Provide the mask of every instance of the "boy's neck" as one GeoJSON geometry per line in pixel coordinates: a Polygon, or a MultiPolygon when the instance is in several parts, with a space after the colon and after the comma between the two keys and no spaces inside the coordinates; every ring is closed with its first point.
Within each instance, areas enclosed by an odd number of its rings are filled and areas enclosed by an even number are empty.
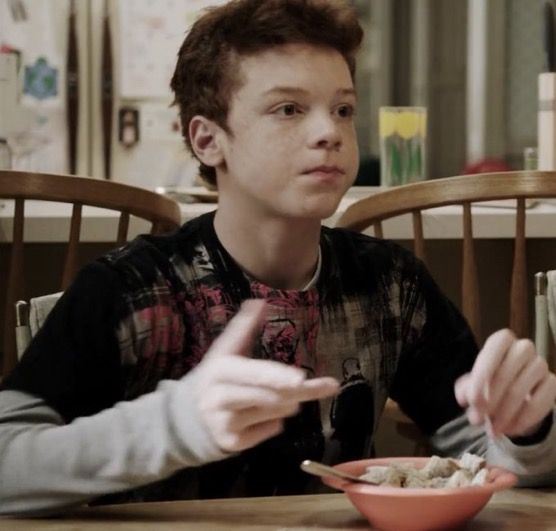
{"type": "Polygon", "coordinates": [[[250,214],[244,215],[236,209],[229,209],[224,205],[220,205],[215,217],[214,225],[216,233],[221,243],[238,264],[248,275],[269,286],[279,289],[301,289],[308,284],[315,272],[318,259],[320,235],[320,221],[314,220],[254,219],[250,214]]]}

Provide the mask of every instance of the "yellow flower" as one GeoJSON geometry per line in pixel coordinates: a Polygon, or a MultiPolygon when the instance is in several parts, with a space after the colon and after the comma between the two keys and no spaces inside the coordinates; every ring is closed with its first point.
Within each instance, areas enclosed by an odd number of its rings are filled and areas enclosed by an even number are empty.
{"type": "Polygon", "coordinates": [[[384,138],[390,136],[396,132],[396,121],[398,113],[395,111],[384,109],[380,109],[379,118],[379,134],[380,138],[384,138]]]}
{"type": "Polygon", "coordinates": [[[426,137],[426,112],[421,112],[405,110],[401,111],[394,109],[384,108],[380,110],[379,119],[379,135],[381,139],[396,133],[402,138],[407,139],[412,138],[418,135],[424,138],[426,137]]]}
{"type": "Polygon", "coordinates": [[[402,138],[407,139],[414,137],[418,134],[419,130],[419,115],[417,112],[409,111],[403,111],[398,114],[397,123],[397,132],[402,138]]]}

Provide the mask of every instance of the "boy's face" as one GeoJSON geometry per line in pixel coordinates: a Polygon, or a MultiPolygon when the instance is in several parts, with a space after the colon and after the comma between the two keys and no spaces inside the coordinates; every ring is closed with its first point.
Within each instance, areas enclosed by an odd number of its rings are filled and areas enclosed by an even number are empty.
{"type": "Polygon", "coordinates": [[[324,219],[334,213],[343,194],[353,183],[358,167],[358,151],[353,116],[356,99],[350,72],[344,58],[335,50],[302,44],[289,44],[238,59],[242,86],[233,94],[229,108],[228,123],[231,134],[221,131],[223,163],[217,168],[219,193],[245,206],[247,200],[250,210],[275,217],[324,219]]]}

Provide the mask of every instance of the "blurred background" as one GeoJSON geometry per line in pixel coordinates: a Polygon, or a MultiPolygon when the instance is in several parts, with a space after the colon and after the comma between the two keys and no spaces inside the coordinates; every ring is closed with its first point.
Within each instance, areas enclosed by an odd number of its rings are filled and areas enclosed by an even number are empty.
{"type": "Polygon", "coordinates": [[[360,98],[358,120],[360,146],[363,157],[375,159],[379,154],[377,122],[378,108],[382,105],[422,105],[428,108],[429,130],[428,174],[432,178],[461,174],[463,170],[487,162],[504,164],[513,169],[523,168],[523,148],[537,144],[537,77],[544,67],[542,12],[543,0],[356,0],[356,5],[366,32],[366,40],[361,56],[357,81],[360,98]]]}
{"type": "MultiPolygon", "coordinates": [[[[185,32],[201,9],[224,0],[0,0],[0,140],[4,138],[12,152],[12,167],[106,177],[146,187],[192,185],[196,174],[196,164],[188,157],[183,147],[168,85],[176,54],[185,32]]],[[[457,175],[487,163],[502,168],[522,168],[524,147],[536,145],[537,77],[543,68],[541,11],[545,0],[353,0],[367,34],[359,59],[357,78],[359,105],[357,119],[361,156],[360,184],[379,184],[378,108],[383,105],[422,105],[428,108],[428,177],[433,178],[457,175]]]]}

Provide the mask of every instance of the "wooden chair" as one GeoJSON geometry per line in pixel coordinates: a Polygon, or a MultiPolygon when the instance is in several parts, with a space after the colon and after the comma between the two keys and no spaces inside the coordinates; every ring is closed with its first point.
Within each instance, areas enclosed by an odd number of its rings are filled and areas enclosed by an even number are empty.
{"type": "Polygon", "coordinates": [[[337,226],[362,231],[373,225],[376,237],[383,237],[382,221],[407,213],[412,214],[413,228],[414,253],[427,263],[422,216],[423,210],[446,205],[462,205],[463,250],[462,255],[463,259],[461,284],[462,310],[478,340],[482,339],[480,323],[480,302],[472,224],[472,203],[504,199],[516,199],[516,228],[510,299],[509,325],[519,337],[526,337],[528,330],[528,274],[526,264],[526,198],[556,198],[556,172],[516,171],[462,176],[439,179],[399,186],[362,199],[351,205],[339,219],[337,226]]]}
{"type": "MultiPolygon", "coordinates": [[[[181,220],[179,205],[173,200],[148,190],[111,181],[81,177],[13,171],[0,171],[0,198],[14,200],[13,232],[7,279],[7,287],[3,345],[3,373],[7,374],[16,363],[15,333],[15,302],[24,297],[23,259],[24,241],[25,206],[26,200],[37,200],[54,202],[69,203],[73,205],[64,266],[60,285],[55,287],[52,291],[66,288],[73,278],[78,267],[78,254],[83,206],[93,206],[120,212],[117,233],[113,236],[114,246],[119,246],[126,242],[131,215],[151,222],[151,233],[158,233],[177,228],[181,220]]],[[[106,241],[112,241],[108,235],[106,241]]]]}
{"type": "MultiPolygon", "coordinates": [[[[423,225],[422,210],[449,205],[462,205],[462,252],[461,309],[478,341],[482,342],[480,302],[472,220],[473,214],[472,203],[494,200],[515,199],[515,237],[510,292],[509,326],[520,337],[528,337],[528,307],[532,294],[528,288],[529,275],[526,260],[526,200],[530,198],[556,198],[556,172],[518,171],[469,175],[432,180],[395,187],[364,198],[351,205],[339,219],[337,226],[362,231],[372,226],[376,237],[384,237],[382,221],[404,214],[411,214],[413,229],[413,246],[415,254],[427,264],[423,225]]],[[[404,424],[396,405],[389,401],[385,414],[396,420],[400,425],[404,424]]],[[[556,238],[556,226],[553,234],[556,238]]],[[[407,425],[402,428],[407,432],[407,425]]]]}

